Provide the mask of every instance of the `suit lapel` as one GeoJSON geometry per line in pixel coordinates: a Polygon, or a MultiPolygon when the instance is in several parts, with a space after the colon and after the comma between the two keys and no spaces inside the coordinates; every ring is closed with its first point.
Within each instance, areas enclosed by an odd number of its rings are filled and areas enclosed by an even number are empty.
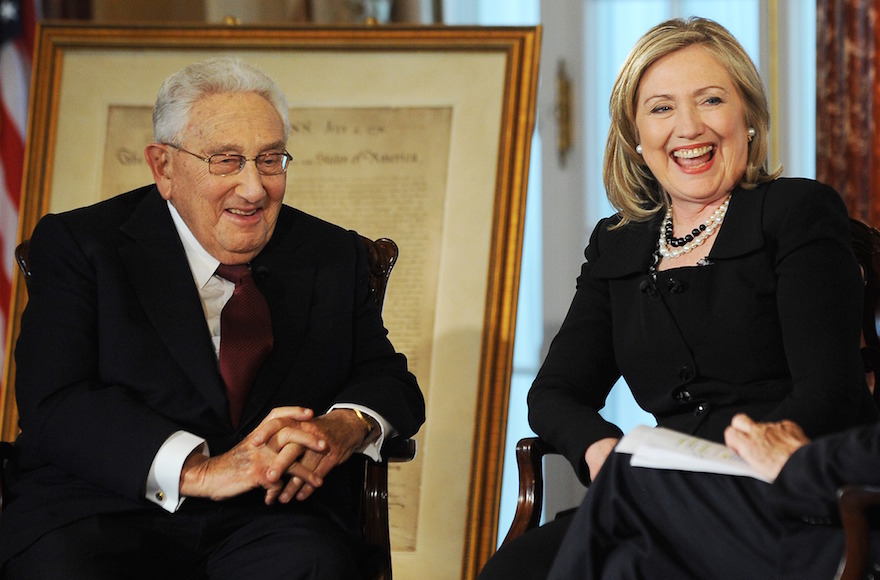
{"type": "Polygon", "coordinates": [[[647,273],[649,268],[652,254],[656,247],[659,231],[659,225],[664,216],[659,215],[644,223],[631,222],[622,228],[607,232],[607,236],[599,236],[603,243],[599,249],[600,257],[593,266],[592,274],[597,278],[604,279],[612,279],[625,277],[634,274],[647,273]]]}
{"type": "MultiPolygon", "coordinates": [[[[158,194],[149,196],[136,208],[130,219],[121,229],[131,237],[131,244],[120,248],[120,255],[152,325],[188,377],[224,420],[228,420],[228,406],[197,290],[182,246],[164,200],[158,194]]],[[[303,228],[304,220],[297,218],[299,212],[283,208],[274,234],[268,245],[251,263],[256,282],[266,298],[272,318],[275,346],[257,376],[243,412],[242,423],[243,428],[264,408],[285,379],[300,347],[306,328],[317,268],[314,257],[306,251],[309,234],[303,228]]]]}
{"type": "Polygon", "coordinates": [[[131,244],[120,247],[120,255],[137,294],[151,323],[172,355],[192,382],[222,417],[228,417],[228,407],[200,300],[185,253],[164,200],[157,193],[146,197],[133,212],[130,220],[120,228],[131,237],[131,244]]]}
{"type": "MultiPolygon", "coordinates": [[[[651,256],[655,249],[659,235],[659,228],[664,216],[662,212],[645,223],[631,223],[620,229],[608,233],[607,240],[600,249],[601,255],[593,270],[593,275],[598,278],[609,279],[621,278],[634,274],[647,273],[650,264],[651,256]]],[[[709,260],[732,258],[758,250],[764,245],[764,239],[762,222],[764,198],[767,186],[763,185],[753,190],[736,189],[731,198],[726,218],[708,256],[709,260]]]]}
{"type": "Polygon", "coordinates": [[[764,198],[768,185],[764,184],[753,190],[736,189],[731,197],[726,217],[718,233],[718,237],[709,254],[708,259],[721,259],[732,258],[756,251],[764,246],[764,238],[762,221],[764,198]]]}

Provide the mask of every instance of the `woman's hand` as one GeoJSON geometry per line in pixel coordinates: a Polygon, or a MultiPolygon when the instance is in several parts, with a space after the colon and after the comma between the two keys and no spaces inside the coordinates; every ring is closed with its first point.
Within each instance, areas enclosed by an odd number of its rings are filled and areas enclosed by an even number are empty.
{"type": "Polygon", "coordinates": [[[585,454],[585,460],[588,466],[591,480],[595,479],[608,456],[612,453],[619,440],[618,438],[604,438],[595,442],[588,447],[585,454]]]}

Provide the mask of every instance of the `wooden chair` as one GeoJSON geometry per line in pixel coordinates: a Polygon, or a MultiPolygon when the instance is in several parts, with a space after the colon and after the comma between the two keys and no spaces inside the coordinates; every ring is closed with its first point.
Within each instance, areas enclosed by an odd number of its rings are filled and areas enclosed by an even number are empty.
{"type": "MultiPolygon", "coordinates": [[[[853,248],[865,278],[865,290],[862,323],[863,345],[861,351],[869,384],[872,388],[874,400],[880,407],[880,387],[874,388],[875,372],[880,370],[880,340],[877,329],[878,314],[880,310],[880,231],[856,219],[850,219],[853,248]]],[[[880,512],[880,488],[861,485],[847,485],[839,490],[839,505],[846,538],[846,545],[841,580],[852,580],[864,577],[868,563],[870,526],[869,515],[871,511],[880,512]]],[[[502,544],[507,544],[527,531],[540,525],[543,499],[543,480],[542,461],[545,455],[558,453],[549,443],[537,437],[521,438],[515,448],[519,475],[519,489],[516,509],[512,523],[502,544]]]]}
{"type": "MultiPolygon", "coordinates": [[[[367,543],[378,548],[380,555],[374,580],[392,580],[391,552],[388,515],[388,462],[406,462],[414,459],[416,452],[416,441],[404,438],[389,438],[384,444],[382,454],[386,461],[379,463],[364,457],[364,479],[362,488],[358,492],[360,496],[359,507],[359,526],[367,543]]],[[[399,251],[395,242],[386,238],[374,240],[361,236],[362,241],[366,248],[370,275],[370,285],[373,297],[382,309],[389,277],[398,257],[399,251]]],[[[28,261],[29,243],[26,239],[15,249],[15,258],[26,282],[31,278],[31,272],[28,261]]],[[[4,462],[12,458],[14,450],[12,442],[0,442],[0,457],[4,462]]],[[[2,494],[2,482],[0,482],[0,494],[2,494]]],[[[2,506],[2,495],[0,495],[0,506],[2,506]]]]}
{"type": "Polygon", "coordinates": [[[519,439],[516,448],[516,456],[519,480],[519,487],[517,505],[513,520],[502,545],[506,544],[530,530],[539,526],[543,508],[543,476],[542,461],[545,455],[558,453],[552,445],[537,437],[519,439]]]}
{"type": "MultiPolygon", "coordinates": [[[[877,331],[878,314],[880,310],[880,231],[857,220],[852,219],[851,224],[853,247],[865,277],[865,293],[862,329],[863,342],[862,355],[875,402],[880,407],[880,388],[876,383],[877,373],[880,369],[880,338],[877,331]]],[[[852,484],[843,487],[838,491],[839,508],[845,536],[845,550],[840,580],[852,580],[865,577],[868,567],[870,536],[871,532],[869,518],[870,512],[877,512],[880,505],[880,487],[852,484]]]]}
{"type": "MultiPolygon", "coordinates": [[[[359,513],[360,525],[365,541],[381,550],[382,558],[381,568],[374,578],[378,580],[391,580],[392,572],[388,514],[388,462],[408,462],[415,458],[416,450],[416,443],[414,439],[392,438],[385,442],[382,452],[385,462],[379,463],[365,458],[365,473],[359,513]]],[[[374,298],[381,309],[384,304],[385,293],[390,274],[399,254],[398,246],[391,239],[381,238],[374,241],[362,236],[360,237],[366,247],[370,274],[370,284],[374,298]]]]}

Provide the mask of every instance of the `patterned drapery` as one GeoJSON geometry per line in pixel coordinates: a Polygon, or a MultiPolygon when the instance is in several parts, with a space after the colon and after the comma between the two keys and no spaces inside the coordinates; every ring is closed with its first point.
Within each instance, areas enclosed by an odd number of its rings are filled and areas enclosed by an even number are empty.
{"type": "Polygon", "coordinates": [[[817,0],[817,86],[816,127],[816,174],[818,179],[833,186],[842,194],[851,215],[876,226],[880,224],[880,139],[876,130],[880,116],[880,89],[875,81],[879,65],[877,48],[880,32],[877,28],[877,17],[880,0],[817,0]]]}

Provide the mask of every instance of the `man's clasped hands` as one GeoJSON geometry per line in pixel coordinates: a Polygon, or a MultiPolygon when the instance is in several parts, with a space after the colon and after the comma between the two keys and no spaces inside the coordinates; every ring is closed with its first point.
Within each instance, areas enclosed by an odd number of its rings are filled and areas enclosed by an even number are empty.
{"type": "Polygon", "coordinates": [[[368,437],[379,429],[367,429],[365,423],[350,409],[335,409],[323,415],[315,416],[314,411],[303,407],[292,406],[273,409],[259,425],[237,445],[222,455],[210,457],[199,451],[193,453],[187,458],[181,471],[180,486],[181,497],[202,497],[217,501],[231,498],[258,488],[266,489],[265,501],[267,505],[277,502],[288,503],[294,498],[303,501],[323,484],[323,479],[333,468],[347,460],[354,451],[362,447],[368,437]]]}

